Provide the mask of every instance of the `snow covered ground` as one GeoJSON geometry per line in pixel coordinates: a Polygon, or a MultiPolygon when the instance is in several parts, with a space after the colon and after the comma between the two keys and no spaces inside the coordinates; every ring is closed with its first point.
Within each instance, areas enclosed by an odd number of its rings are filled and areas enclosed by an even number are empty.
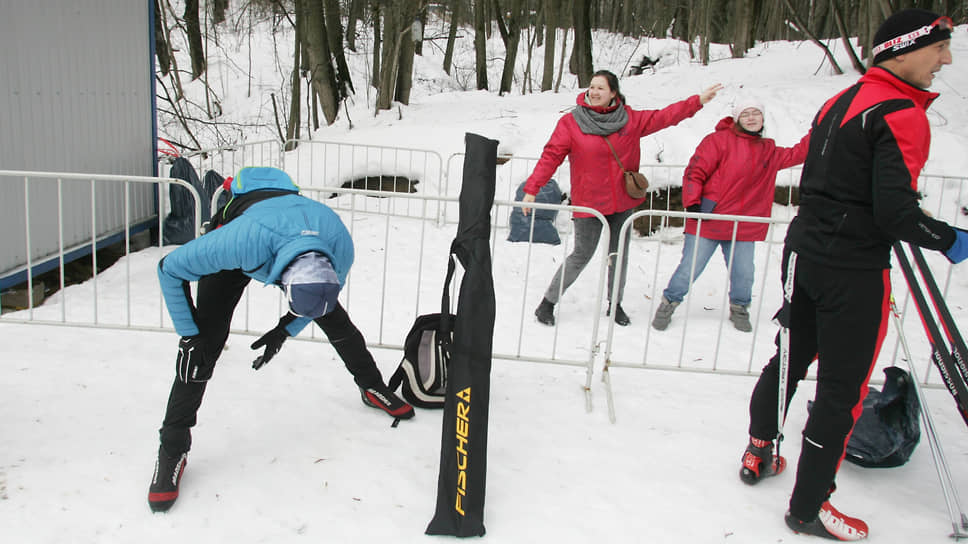
{"type": "MultiPolygon", "coordinates": [[[[152,515],[145,502],[177,344],[175,334],[16,324],[0,321],[0,434],[0,525],[4,542],[433,542],[442,538],[422,535],[434,511],[441,413],[423,410],[394,429],[386,416],[361,404],[354,383],[329,345],[289,341],[280,355],[257,374],[251,370],[250,336],[231,337],[203,405],[178,504],[167,514],[152,515]]],[[[496,360],[492,372],[485,539],[495,542],[799,542],[782,520],[794,479],[794,470],[750,488],[738,480],[739,458],[746,444],[747,404],[754,377],[622,369],[614,384],[618,422],[608,422],[603,386],[596,375],[592,388],[592,413],[585,412],[582,369],[496,360]]],[[[620,72],[636,55],[662,56],[656,73],[622,79],[622,90],[635,108],[658,108],[721,81],[727,88],[694,118],[643,140],[644,161],[682,164],[740,94],[753,91],[765,102],[767,134],[785,146],[797,142],[823,100],[856,80],[856,73],[833,77],[822,64],[822,52],[810,43],[759,43],[745,59],[733,59],[719,46],[709,67],[690,62],[684,45],[668,40],[635,41],[598,35],[594,52],[597,67],[620,72]]],[[[494,92],[466,91],[440,70],[440,53],[430,48],[418,59],[411,105],[372,115],[373,90],[360,92],[347,117],[313,135],[316,139],[429,149],[446,156],[463,151],[463,133],[475,132],[501,141],[501,152],[537,157],[555,122],[579,92],[567,74],[560,93],[497,96],[494,92]]],[[[843,464],[834,501],[837,507],[870,523],[872,542],[946,542],[951,529],[928,446],[923,441],[907,466],[878,470],[843,464]]],[[[968,171],[967,90],[968,32],[963,25],[954,31],[954,64],[943,69],[933,88],[943,94],[930,113],[934,139],[927,171],[959,176],[968,171]]],[[[239,75],[228,64],[211,63],[227,93],[222,108],[240,119],[264,103],[276,76],[268,38],[255,36],[256,94],[246,99],[239,75]]],[[[926,392],[958,489],[968,489],[968,434],[946,391],[932,388],[926,392]]],[[[783,451],[794,467],[813,382],[805,382],[790,408],[783,451]]],[[[349,312],[361,316],[378,301],[357,287],[349,312]]],[[[375,355],[385,376],[399,363],[399,352],[377,349],[375,355]]],[[[158,282],[152,273],[134,278],[133,293],[155,292],[158,282]]],[[[355,241],[359,253],[383,243],[360,233],[355,241]]],[[[713,261],[702,278],[721,283],[723,266],[713,261]]],[[[968,297],[948,300],[957,315],[964,315],[968,297]]],[[[556,264],[548,259],[535,274],[549,279],[556,264]]],[[[359,83],[366,52],[351,59],[359,83]]],[[[498,299],[514,297],[512,286],[497,284],[498,299]]],[[[642,309],[632,317],[642,334],[648,318],[642,309]]],[[[156,262],[157,248],[128,259],[156,262]]],[[[952,280],[961,294],[967,281],[956,272],[952,280]]],[[[843,67],[849,66],[838,41],[833,44],[843,67]]],[[[359,318],[365,336],[377,334],[359,318]]],[[[531,319],[523,327],[541,332],[531,319]]],[[[253,132],[250,142],[269,136],[253,132]]],[[[392,324],[406,331],[410,322],[392,324]]]]}

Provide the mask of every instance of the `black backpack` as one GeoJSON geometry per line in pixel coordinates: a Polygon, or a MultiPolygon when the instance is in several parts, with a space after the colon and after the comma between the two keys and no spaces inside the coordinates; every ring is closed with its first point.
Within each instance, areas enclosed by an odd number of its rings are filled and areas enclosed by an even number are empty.
{"type": "Polygon", "coordinates": [[[388,382],[389,390],[394,391],[402,385],[402,395],[406,401],[412,405],[423,408],[444,408],[448,368],[450,356],[450,325],[455,316],[447,313],[444,319],[440,313],[419,316],[407,335],[404,346],[404,356],[398,368],[388,382]]]}
{"type": "Polygon", "coordinates": [[[417,317],[404,342],[404,355],[399,366],[387,383],[389,388],[393,392],[402,385],[402,396],[411,405],[422,408],[443,408],[445,403],[446,389],[452,337],[452,325],[456,316],[449,312],[449,288],[455,266],[453,256],[450,256],[442,297],[442,312],[422,315],[417,317]]]}

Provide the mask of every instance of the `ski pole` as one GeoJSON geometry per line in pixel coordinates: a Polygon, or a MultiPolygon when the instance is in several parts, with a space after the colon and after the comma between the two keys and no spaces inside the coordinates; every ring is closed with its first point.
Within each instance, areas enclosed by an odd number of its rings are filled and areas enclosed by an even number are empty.
{"type": "Polygon", "coordinates": [[[788,257],[785,281],[783,287],[783,303],[776,320],[780,326],[779,359],[778,378],[776,458],[780,458],[780,447],[783,437],[783,429],[785,422],[786,408],[786,400],[788,388],[790,339],[790,318],[797,256],[797,252],[791,251],[788,257]]]}
{"type": "Polygon", "coordinates": [[[968,533],[964,533],[961,529],[968,528],[968,521],[961,507],[961,503],[939,440],[936,429],[925,398],[923,392],[914,361],[904,333],[893,294],[890,299],[890,305],[894,324],[905,355],[920,407],[920,413],[923,423],[945,501],[951,523],[954,531],[951,536],[956,539],[968,537],[968,533]]]}
{"type": "Polygon", "coordinates": [[[946,386],[956,402],[958,410],[964,421],[968,424],[968,388],[957,368],[952,355],[941,336],[937,323],[932,316],[923,292],[918,283],[910,262],[900,243],[896,242],[894,246],[894,250],[909,288],[928,338],[932,353],[931,358],[938,369],[946,386]]]}

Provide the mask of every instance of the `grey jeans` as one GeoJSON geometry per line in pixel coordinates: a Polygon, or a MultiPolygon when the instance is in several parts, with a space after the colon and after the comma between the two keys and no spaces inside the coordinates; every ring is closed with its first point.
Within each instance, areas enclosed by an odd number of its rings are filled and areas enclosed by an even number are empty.
{"type": "MultiPolygon", "coordinates": [[[[572,284],[591,259],[597,249],[603,224],[597,217],[579,217],[574,219],[574,249],[554,275],[544,295],[549,302],[557,304],[560,297],[572,284]]],[[[607,295],[611,300],[611,289],[614,273],[614,261],[618,251],[619,233],[622,224],[634,213],[634,209],[605,216],[610,232],[608,248],[609,255],[607,295]]],[[[621,302],[625,288],[630,236],[631,229],[624,241],[624,257],[621,266],[617,303],[621,302]]]]}

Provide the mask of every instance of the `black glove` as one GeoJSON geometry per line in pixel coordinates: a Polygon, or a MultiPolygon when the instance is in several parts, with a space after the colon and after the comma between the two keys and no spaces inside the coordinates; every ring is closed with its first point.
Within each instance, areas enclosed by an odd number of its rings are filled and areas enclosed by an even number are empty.
{"type": "Polygon", "coordinates": [[[211,378],[214,368],[214,364],[208,361],[205,352],[204,339],[199,335],[182,337],[179,343],[179,349],[176,361],[176,372],[179,380],[185,383],[196,382],[205,382],[211,378]]]}
{"type": "Polygon", "coordinates": [[[689,212],[695,213],[699,213],[701,208],[700,204],[697,203],[686,207],[686,211],[689,212]]]}
{"type": "Polygon", "coordinates": [[[264,353],[256,358],[253,362],[252,368],[257,370],[266,364],[278,353],[289,334],[285,327],[295,319],[295,316],[289,313],[282,317],[276,327],[266,333],[250,345],[251,349],[255,350],[265,346],[264,353]]]}

